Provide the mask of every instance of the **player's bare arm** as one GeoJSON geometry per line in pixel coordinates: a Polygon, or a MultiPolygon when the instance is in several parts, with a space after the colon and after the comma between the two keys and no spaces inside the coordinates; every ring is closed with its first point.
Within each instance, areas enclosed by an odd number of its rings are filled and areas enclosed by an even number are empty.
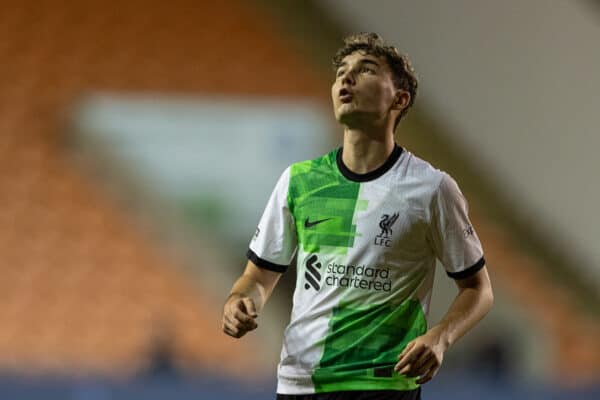
{"type": "Polygon", "coordinates": [[[442,320],[425,334],[408,343],[406,347],[399,356],[399,361],[395,367],[396,371],[409,377],[420,377],[417,383],[422,384],[432,379],[440,368],[445,351],[471,329],[488,313],[493,303],[493,293],[486,267],[484,267],[471,277],[455,280],[459,292],[442,320]]]}
{"type": "Polygon", "coordinates": [[[257,318],[262,309],[270,296],[282,273],[275,272],[257,267],[253,262],[249,260],[244,272],[233,285],[229,296],[225,304],[222,319],[222,329],[226,334],[235,338],[239,338],[243,336],[248,332],[257,328],[257,318]]]}

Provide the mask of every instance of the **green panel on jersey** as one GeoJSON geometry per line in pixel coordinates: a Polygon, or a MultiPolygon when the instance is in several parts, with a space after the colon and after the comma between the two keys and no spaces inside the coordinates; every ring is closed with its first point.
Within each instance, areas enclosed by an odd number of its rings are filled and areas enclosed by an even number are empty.
{"type": "Polygon", "coordinates": [[[395,372],[393,368],[397,362],[397,357],[409,342],[427,331],[427,322],[419,301],[410,299],[397,306],[389,303],[362,308],[353,308],[348,304],[335,307],[329,323],[329,332],[324,341],[324,349],[319,365],[315,370],[312,377],[316,392],[326,392],[348,390],[409,390],[417,388],[416,378],[408,378],[395,372]]]}
{"type": "MultiPolygon", "coordinates": [[[[293,164],[291,168],[288,196],[288,205],[295,218],[299,246],[307,253],[321,253],[330,252],[338,254],[345,254],[347,248],[352,247],[356,236],[356,227],[353,223],[353,217],[357,207],[360,184],[348,180],[341,175],[335,164],[336,150],[318,159],[293,164]]],[[[366,201],[360,201],[360,207],[366,208],[366,201]]]]}

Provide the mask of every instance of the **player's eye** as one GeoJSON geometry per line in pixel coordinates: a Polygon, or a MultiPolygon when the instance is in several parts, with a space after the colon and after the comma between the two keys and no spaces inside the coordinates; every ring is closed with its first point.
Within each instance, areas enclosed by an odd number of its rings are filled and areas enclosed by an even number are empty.
{"type": "Polygon", "coordinates": [[[362,67],[360,70],[361,73],[374,73],[376,72],[372,69],[367,67],[362,67]]]}
{"type": "Polygon", "coordinates": [[[342,76],[344,73],[344,71],[342,70],[338,70],[337,74],[336,72],[336,77],[338,77],[338,78],[342,76]]]}

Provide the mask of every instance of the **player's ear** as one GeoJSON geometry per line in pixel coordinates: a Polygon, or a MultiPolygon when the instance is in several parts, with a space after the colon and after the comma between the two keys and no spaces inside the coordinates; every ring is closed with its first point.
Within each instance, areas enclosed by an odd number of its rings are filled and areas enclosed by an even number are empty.
{"type": "Polygon", "coordinates": [[[396,93],[393,106],[394,109],[399,109],[399,110],[403,109],[407,107],[410,101],[410,93],[404,90],[398,89],[396,93]]]}

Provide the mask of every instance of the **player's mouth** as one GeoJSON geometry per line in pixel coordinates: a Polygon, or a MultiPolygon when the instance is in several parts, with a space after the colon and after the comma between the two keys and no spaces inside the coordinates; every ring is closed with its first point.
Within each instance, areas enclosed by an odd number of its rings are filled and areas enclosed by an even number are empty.
{"type": "Polygon", "coordinates": [[[341,88],[339,92],[339,98],[342,104],[343,103],[349,103],[352,101],[353,97],[353,95],[351,91],[345,88],[341,88]]]}

